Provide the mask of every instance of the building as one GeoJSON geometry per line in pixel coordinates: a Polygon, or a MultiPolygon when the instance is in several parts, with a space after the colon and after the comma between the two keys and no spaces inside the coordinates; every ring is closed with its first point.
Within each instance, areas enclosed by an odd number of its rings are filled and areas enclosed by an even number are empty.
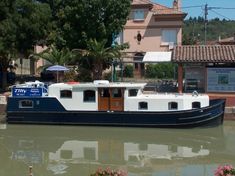
{"type": "Polygon", "coordinates": [[[178,92],[191,92],[196,91],[209,94],[213,98],[227,98],[226,106],[235,106],[235,45],[187,45],[183,46],[175,46],[172,56],[172,62],[178,63],[178,92]],[[184,78],[184,84],[182,83],[184,78]]]}
{"type": "MultiPolygon", "coordinates": [[[[128,42],[130,46],[130,48],[126,50],[126,56],[123,60],[124,64],[126,62],[133,63],[134,67],[134,77],[143,77],[144,73],[145,66],[144,65],[143,59],[146,53],[148,52],[162,52],[169,51],[173,49],[174,45],[181,45],[182,41],[182,30],[183,20],[187,14],[181,11],[181,0],[174,0],[172,7],[168,7],[155,3],[154,3],[149,0],[132,0],[131,11],[127,22],[121,35],[119,39],[122,43],[128,42]]],[[[157,54],[155,53],[155,58],[157,54]]]]}
{"type": "Polygon", "coordinates": [[[235,45],[235,32],[233,37],[232,37],[221,39],[219,36],[219,41],[217,43],[221,45],[235,45]]]}
{"type": "MultiPolygon", "coordinates": [[[[182,41],[182,30],[183,20],[187,14],[181,11],[181,0],[172,0],[173,2],[172,7],[167,7],[153,2],[149,0],[132,0],[131,5],[131,11],[128,18],[127,22],[123,30],[120,34],[115,40],[119,43],[129,43],[130,48],[126,50],[124,55],[123,62],[133,64],[134,68],[134,76],[138,78],[143,76],[145,70],[144,57],[147,52],[164,52],[169,51],[173,49],[174,45],[181,45],[182,41]]],[[[154,56],[150,54],[154,58],[158,57],[162,58],[167,57],[169,62],[171,58],[170,53],[160,53],[159,54],[154,53],[154,56]]],[[[47,47],[35,46],[35,52],[37,53],[43,51],[47,47]]],[[[39,60],[34,66],[35,69],[45,64],[43,60],[39,60]]]]}

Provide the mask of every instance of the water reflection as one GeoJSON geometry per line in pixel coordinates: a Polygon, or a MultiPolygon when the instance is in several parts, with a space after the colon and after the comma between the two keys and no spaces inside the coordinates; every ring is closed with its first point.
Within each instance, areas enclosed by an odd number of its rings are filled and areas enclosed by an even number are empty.
{"type": "Polygon", "coordinates": [[[156,176],[183,175],[212,176],[215,168],[219,164],[229,163],[234,164],[235,153],[233,149],[235,145],[235,122],[230,122],[216,128],[198,129],[187,129],[183,130],[175,129],[158,129],[136,128],[87,127],[75,126],[47,126],[25,125],[7,125],[5,129],[0,127],[0,160],[1,166],[0,175],[26,175],[28,166],[33,164],[33,169],[34,175],[43,175],[47,176],[54,175],[64,175],[68,176],[83,175],[88,175],[93,172],[99,167],[104,167],[121,168],[127,170],[129,175],[147,175],[156,176]]]}

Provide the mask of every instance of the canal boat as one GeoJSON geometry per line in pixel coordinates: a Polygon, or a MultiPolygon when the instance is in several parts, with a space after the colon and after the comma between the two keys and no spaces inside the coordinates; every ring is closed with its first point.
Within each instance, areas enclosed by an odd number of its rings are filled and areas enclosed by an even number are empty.
{"type": "Polygon", "coordinates": [[[147,83],[110,82],[106,80],[95,80],[94,82],[86,83],[68,82],[70,83],[57,83],[47,86],[43,83],[38,81],[12,86],[12,95],[8,97],[7,110],[7,123],[42,124],[59,124],[82,125],[116,126],[143,127],[187,128],[209,126],[217,126],[223,123],[224,116],[225,100],[221,99],[210,100],[208,95],[195,92],[189,94],[149,92],[143,91],[147,83]]]}

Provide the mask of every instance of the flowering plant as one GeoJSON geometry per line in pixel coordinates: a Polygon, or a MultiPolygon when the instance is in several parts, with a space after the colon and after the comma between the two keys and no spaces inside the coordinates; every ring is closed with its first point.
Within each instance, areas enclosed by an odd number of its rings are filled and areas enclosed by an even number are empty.
{"type": "Polygon", "coordinates": [[[233,165],[226,165],[222,166],[218,166],[218,167],[215,171],[214,175],[217,176],[235,176],[235,169],[231,166],[233,165]]]}
{"type": "Polygon", "coordinates": [[[89,176],[127,176],[127,172],[122,170],[113,170],[109,168],[104,169],[100,168],[98,168],[95,173],[94,173],[89,176]]]}

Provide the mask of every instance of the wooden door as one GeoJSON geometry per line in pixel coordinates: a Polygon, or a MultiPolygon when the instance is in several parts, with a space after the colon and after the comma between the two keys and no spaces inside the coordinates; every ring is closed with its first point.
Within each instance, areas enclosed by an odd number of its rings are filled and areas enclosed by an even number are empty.
{"type": "Polygon", "coordinates": [[[110,109],[110,95],[109,88],[99,88],[98,91],[99,96],[98,97],[98,110],[101,111],[109,111],[110,109]]]}
{"type": "Polygon", "coordinates": [[[124,109],[124,89],[122,88],[110,88],[110,111],[123,111],[124,109]]]}
{"type": "Polygon", "coordinates": [[[99,94],[98,99],[98,110],[101,111],[123,111],[124,109],[124,89],[122,88],[99,88],[98,91],[99,94]]]}

